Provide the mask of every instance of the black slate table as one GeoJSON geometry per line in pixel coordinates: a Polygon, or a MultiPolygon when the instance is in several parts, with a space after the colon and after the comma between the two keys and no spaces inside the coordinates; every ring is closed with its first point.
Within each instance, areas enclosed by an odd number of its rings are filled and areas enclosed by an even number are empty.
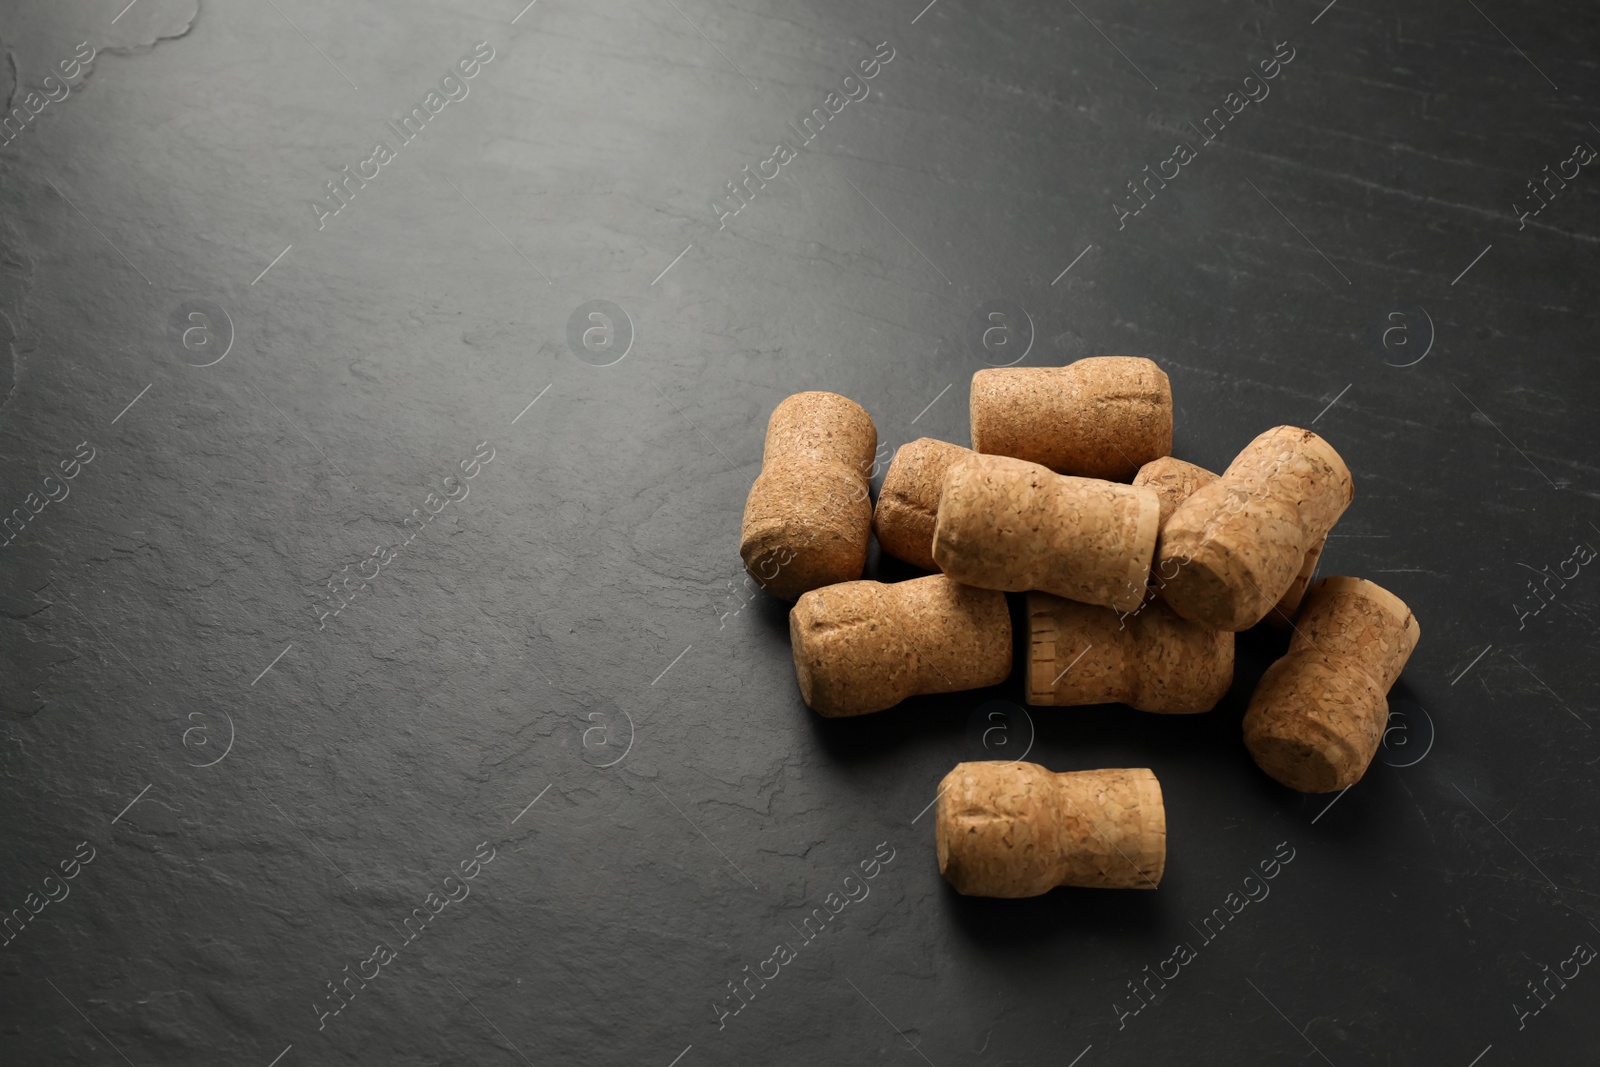
{"type": "MultiPolygon", "coordinates": [[[[1058,1064],[1578,1064],[1596,1061],[1600,899],[1596,651],[1600,604],[1595,348],[1600,137],[1593,7],[1495,0],[1204,4],[449,0],[319,5],[300,0],[27,0],[0,11],[9,121],[0,148],[4,547],[0,1058],[7,1064],[1058,1064]],[[1241,636],[1235,689],[1206,716],[1022,707],[1019,685],[921,700],[861,720],[821,721],[798,699],[781,605],[743,584],[736,537],[771,409],[790,392],[826,388],[867,407],[887,455],[919,435],[966,443],[969,376],[986,365],[1046,366],[1113,352],[1154,357],[1172,377],[1178,455],[1218,470],[1261,429],[1287,422],[1325,434],[1354,470],[1356,501],[1332,535],[1321,573],[1365,575],[1401,595],[1422,621],[1377,763],[1349,794],[1299,796],[1257,772],[1238,738],[1249,687],[1285,644],[1275,632],[1241,636]],[[956,761],[1025,756],[1054,769],[1150,766],[1166,791],[1171,852],[1159,892],[1060,890],[1026,902],[958,898],[936,873],[929,802],[956,761]]],[[[894,580],[915,572],[874,555],[867,575],[894,580]]]]}

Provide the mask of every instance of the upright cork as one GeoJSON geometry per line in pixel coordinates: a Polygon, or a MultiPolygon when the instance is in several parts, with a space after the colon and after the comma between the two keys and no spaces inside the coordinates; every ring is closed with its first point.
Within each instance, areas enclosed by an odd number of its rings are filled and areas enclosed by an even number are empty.
{"type": "Polygon", "coordinates": [[[1144,600],[1159,523],[1159,503],[1155,491],[1106,481],[1058,475],[1038,464],[1002,456],[974,455],[952,465],[946,473],[935,529],[933,555],[938,566],[954,580],[984,588],[1011,591],[1036,590],[1129,612],[1144,600]]]}
{"type": "Polygon", "coordinates": [[[1009,677],[1012,661],[1012,629],[1004,594],[960,585],[941,574],[893,584],[853,580],[804,593],[789,615],[792,653],[803,700],[814,710],[827,717],[853,716],[884,710],[914,695],[954,692],[999,684],[1009,677]]]}
{"type": "MultiPolygon", "coordinates": [[[[1131,484],[1153,488],[1160,498],[1161,520],[1163,527],[1181,502],[1200,488],[1217,480],[1218,475],[1200,466],[1168,456],[1147,462],[1134,477],[1131,484]]],[[[1326,542],[1326,534],[1305,555],[1301,568],[1289,588],[1267,614],[1264,621],[1280,628],[1286,628],[1290,623],[1314,574],[1326,542]]],[[[1166,581],[1160,567],[1151,578],[1158,591],[1166,581]]],[[[1157,554],[1159,559],[1162,541],[1158,535],[1157,554]]]]}
{"type": "Polygon", "coordinates": [[[1282,425],[1260,435],[1239,454],[1220,478],[1199,488],[1179,504],[1163,526],[1155,568],[1163,599],[1182,617],[1216,629],[1241,631],[1259,622],[1288,591],[1305,566],[1306,556],[1326,535],[1351,502],[1353,486],[1349,470],[1332,446],[1311,431],[1282,425]]]}
{"type": "Polygon", "coordinates": [[[1183,620],[1158,599],[1151,599],[1129,615],[1040,593],[1027,594],[1029,637],[1025,675],[1027,703],[1035,705],[1068,706],[1121,702],[1141,711],[1167,713],[1197,713],[1211,710],[1228,691],[1233,677],[1234,635],[1183,620]]]}
{"type": "Polygon", "coordinates": [[[1315,583],[1308,594],[1287,653],[1267,669],[1253,695],[1243,722],[1245,743],[1258,765],[1278,782],[1298,791],[1320,793],[1340,790],[1360,780],[1380,745],[1388,716],[1387,693],[1401,673],[1420,636],[1418,622],[1402,600],[1373,582],[1351,577],[1330,577],[1315,583]]]}
{"type": "Polygon", "coordinates": [[[747,572],[775,596],[792,601],[808,590],[860,577],[865,564],[871,532],[872,506],[869,493],[869,479],[877,443],[876,428],[867,412],[850,399],[829,392],[804,392],[790,396],[777,406],[768,423],[762,470],[749,491],[743,519],[740,550],[747,572]]]}
{"type": "Polygon", "coordinates": [[[973,447],[978,452],[1008,456],[1039,463],[1059,473],[1123,481],[1132,476],[1142,464],[1171,452],[1173,425],[1170,379],[1154,361],[1140,357],[1106,356],[1081,359],[1063,367],[1022,367],[982,369],[973,375],[969,407],[973,447]]]}
{"type": "Polygon", "coordinates": [[[963,895],[1013,898],[1040,895],[1059,885],[1093,888],[1155,889],[1165,870],[1166,828],[1161,786],[1149,769],[1112,769],[1054,773],[1037,764],[995,761],[959,763],[941,782],[936,811],[936,851],[940,872],[963,895]]]}
{"type": "Polygon", "coordinates": [[[945,472],[956,462],[975,453],[970,449],[929,438],[921,438],[901,446],[896,452],[885,476],[874,513],[874,531],[883,550],[904,561],[928,570],[939,569],[932,555],[933,536],[945,472]]]}

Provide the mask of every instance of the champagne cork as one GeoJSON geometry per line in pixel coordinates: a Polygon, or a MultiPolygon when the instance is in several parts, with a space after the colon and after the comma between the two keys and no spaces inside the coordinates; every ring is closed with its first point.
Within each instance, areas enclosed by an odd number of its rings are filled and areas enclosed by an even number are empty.
{"type": "Polygon", "coordinates": [[[1265,672],[1253,695],[1243,722],[1245,743],[1258,765],[1280,783],[1303,792],[1333,792],[1360,781],[1381,741],[1388,717],[1387,693],[1398,678],[1420,637],[1419,624],[1402,600],[1373,582],[1351,577],[1330,577],[1317,582],[1309,591],[1287,653],[1265,672]]]}
{"type": "Polygon", "coordinates": [[[748,495],[742,524],[740,553],[749,574],[776,596],[791,601],[810,589],[859,578],[865,565],[871,530],[872,506],[869,495],[869,477],[877,444],[876,428],[867,412],[850,399],[828,392],[804,392],[790,396],[777,406],[768,423],[762,469],[748,495]]]}
{"type": "Polygon", "coordinates": [[[936,808],[936,851],[940,872],[963,895],[1016,898],[1039,895],[1059,885],[1095,888],[1154,889],[1163,876],[1166,854],[1166,824],[1160,784],[1149,769],[1112,769],[1054,773],[1037,764],[997,761],[960,763],[942,780],[936,808]]]}
{"type": "Polygon", "coordinates": [[[1159,504],[1155,491],[1106,481],[1058,475],[1035,463],[1000,456],[975,455],[953,464],[946,473],[935,529],[933,556],[940,568],[954,580],[984,588],[1011,591],[1039,590],[1083,602],[1130,612],[1144,600],[1159,523],[1159,504]]]}
{"type": "Polygon", "coordinates": [[[1261,620],[1288,591],[1305,566],[1306,556],[1326,535],[1351,502],[1353,487],[1349,470],[1332,446],[1311,431],[1282,425],[1260,435],[1239,454],[1220,478],[1199,488],[1178,504],[1162,529],[1156,567],[1162,598],[1182,617],[1215,629],[1244,630],[1261,620]]]}
{"type": "Polygon", "coordinates": [[[1140,357],[1106,356],[1082,359],[1063,367],[1022,367],[982,369],[973,375],[969,405],[973,447],[978,452],[1008,456],[1039,463],[1059,473],[1126,481],[1143,463],[1171,452],[1173,417],[1169,377],[1151,360],[1140,357]]]}
{"type": "Polygon", "coordinates": [[[1012,629],[1004,594],[960,585],[941,574],[893,584],[854,580],[802,594],[789,616],[792,652],[802,697],[808,706],[827,717],[855,716],[886,709],[913,695],[945,693],[996,685],[1008,679],[1012,663],[1012,629]]]}
{"type": "Polygon", "coordinates": [[[951,464],[974,454],[971,449],[929,438],[921,438],[901,446],[896,452],[883,481],[874,514],[874,531],[883,550],[904,561],[928,570],[939,569],[932,555],[932,542],[944,476],[951,464]]]}
{"type": "Polygon", "coordinates": [[[1027,594],[1029,637],[1025,675],[1027,703],[1035,705],[1068,706],[1121,702],[1141,711],[1165,713],[1197,713],[1211,710],[1228,691],[1233,677],[1234,639],[1232,632],[1211,630],[1180,618],[1158,599],[1150,599],[1135,613],[1125,614],[1040,593],[1027,594]]]}
{"type": "MultiPolygon", "coordinates": [[[[1218,475],[1202,467],[1168,456],[1147,462],[1132,479],[1134,486],[1148,486],[1156,491],[1160,499],[1161,521],[1163,527],[1181,502],[1200,488],[1217,480],[1218,475]]],[[[1288,627],[1314,574],[1326,542],[1325,534],[1305,555],[1301,568],[1288,589],[1265,617],[1265,621],[1280,628],[1288,627]]],[[[1159,568],[1153,579],[1158,589],[1165,583],[1159,568]]],[[[1158,534],[1157,556],[1160,556],[1162,540],[1158,534]]]]}

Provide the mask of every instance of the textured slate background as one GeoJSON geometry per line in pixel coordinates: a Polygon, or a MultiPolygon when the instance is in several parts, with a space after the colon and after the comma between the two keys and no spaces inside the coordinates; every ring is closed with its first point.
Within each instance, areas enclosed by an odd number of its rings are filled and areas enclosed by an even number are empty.
{"type": "Polygon", "coordinates": [[[1528,586],[1596,544],[1596,178],[1585,169],[1520,229],[1529,180],[1594,143],[1597,24],[1588,6],[1521,2],[1116,4],[598,0],[307,3],[303,0],[26,0],[0,11],[13,107],[83,41],[97,57],[0,155],[0,308],[10,335],[0,419],[0,495],[29,521],[3,550],[3,909],[33,916],[0,950],[0,1058],[15,1064],[958,1063],[1496,1064],[1593,1062],[1600,979],[1586,971],[1537,1002],[1527,986],[1599,938],[1594,781],[1600,574],[1528,586]],[[965,442],[969,374],[1023,353],[1024,366],[1110,353],[1151,355],[1173,377],[1177,455],[1219,469],[1260,429],[1311,424],[1343,453],[1358,487],[1321,572],[1366,575],[1402,595],[1423,623],[1380,760],[1347,796],[1299,797],[1256,772],[1237,736],[1247,691],[1283,640],[1243,637],[1235,692],[1211,715],[1174,720],[1116,708],[1023,711],[1017,686],[923,700],[860,721],[822,722],[798,700],[780,604],[741,593],[736,530],[771,408],[793,390],[834,389],[867,406],[886,450],[922,434],[965,442]],[[937,875],[927,803],[955,761],[1012,756],[1053,767],[1151,766],[1168,798],[1170,866],[1158,893],[1060,891],[1022,903],[957,899],[937,875]],[[495,59],[320,231],[309,203],[481,40],[495,59]],[[1295,56],[1254,103],[1121,230],[1110,206],[1283,41],[1295,56]],[[722,230],[709,204],[884,41],[896,57],[722,230]],[[720,1030],[712,1005],[885,842],[895,857],[815,942],[720,1030]],[[337,1016],[325,993],[486,841],[495,859],[337,1016]],[[336,618],[317,619],[327,581],[410,534],[402,522],[485,440],[495,456],[336,618]],[[1294,860],[1209,944],[1193,928],[1285,841],[1294,860]],[[612,301],[628,354],[569,343],[569,318],[589,300],[612,301]],[[1138,1014],[1128,987],[1184,940],[1199,955],[1138,1014]],[[94,451],[60,500],[31,513],[81,441],[94,451]],[[1006,308],[989,350],[968,342],[975,312],[1006,308]],[[73,880],[43,879],[92,849],[73,880]]]}

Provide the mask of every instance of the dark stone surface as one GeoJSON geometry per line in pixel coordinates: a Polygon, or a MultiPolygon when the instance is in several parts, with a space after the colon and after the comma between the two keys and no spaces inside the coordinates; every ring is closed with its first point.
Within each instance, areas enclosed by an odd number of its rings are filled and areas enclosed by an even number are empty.
{"type": "Polygon", "coordinates": [[[1107,5],[640,2],[311,3],[169,0],[63,5],[33,0],[0,11],[13,107],[86,41],[96,56],[0,153],[0,310],[5,326],[0,491],[27,522],[3,550],[3,900],[7,913],[57,894],[0,949],[0,1056],[7,1064],[668,1063],[1500,1064],[1592,1062],[1600,979],[1586,968],[1536,1001],[1528,986],[1599,938],[1595,765],[1600,574],[1587,566],[1536,601],[1528,583],[1599,540],[1594,360],[1600,179],[1586,166],[1520,227],[1529,182],[1599,139],[1593,9],[1572,3],[1107,5]],[[797,698],[780,604],[741,596],[736,530],[771,408],[793,390],[829,388],[864,404],[889,449],[922,434],[966,442],[965,385],[984,363],[1054,364],[1105,353],[1151,355],[1173,377],[1177,455],[1217,469],[1263,428],[1310,424],[1342,451],[1358,486],[1321,571],[1369,576],[1405,598],[1423,625],[1380,762],[1339,800],[1290,794],[1256,771],[1238,739],[1244,701],[1282,637],[1244,637],[1235,691],[1211,714],[1178,720],[1107,708],[1021,712],[1018,686],[917,701],[861,721],[821,722],[797,698]],[[1168,876],[1157,893],[1061,891],[1021,903],[958,899],[936,874],[928,802],[955,761],[1018,754],[1056,769],[1149,765],[1164,786],[1171,829],[1168,876]],[[311,202],[482,41],[494,57],[320,229],[311,202]],[[710,205],[884,41],[894,57],[724,228],[710,205]],[[477,876],[335,1016],[326,983],[357,971],[464,861],[477,876]],[[1294,55],[1210,144],[1192,128],[1283,42],[1294,55]],[[625,313],[630,349],[568,347],[574,310],[601,299],[625,313]],[[787,940],[797,956],[720,1030],[713,1004],[787,940]],[[1121,228],[1112,204],[1180,142],[1196,155],[1121,228]],[[1294,858],[1212,941],[1196,929],[1264,860],[1294,858]],[[796,929],[861,863],[894,856],[813,942],[796,929]],[[1187,941],[1197,955],[1140,1011],[1128,987],[1187,941]],[[377,573],[339,615],[318,622],[329,577],[377,573]],[[1011,309],[990,351],[969,348],[972,314],[998,300],[1011,309]],[[404,520],[464,486],[418,534],[404,520]]]}

